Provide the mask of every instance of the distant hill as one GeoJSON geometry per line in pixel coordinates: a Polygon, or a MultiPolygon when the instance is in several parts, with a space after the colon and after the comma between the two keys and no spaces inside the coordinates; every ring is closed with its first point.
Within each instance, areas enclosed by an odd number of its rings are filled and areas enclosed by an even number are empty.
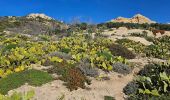
{"type": "Polygon", "coordinates": [[[64,36],[68,36],[69,34],[76,33],[94,33],[103,31],[106,29],[113,28],[126,27],[129,29],[142,29],[149,30],[153,29],[170,31],[170,26],[169,24],[165,24],[157,23],[142,15],[138,14],[131,18],[127,18],[119,17],[108,22],[97,24],[79,23],[71,24],[67,24],[61,21],[59,21],[55,19],[44,14],[32,13],[31,14],[24,16],[4,16],[0,17],[0,32],[13,33],[17,33],[35,35],[43,34],[50,35],[57,35],[62,37],[64,36]]]}
{"type": "Polygon", "coordinates": [[[111,20],[111,22],[117,22],[130,23],[137,23],[141,24],[145,23],[152,24],[150,23],[155,23],[157,22],[153,21],[146,17],[140,14],[138,14],[136,15],[131,18],[118,17],[118,18],[111,20]]]}
{"type": "Polygon", "coordinates": [[[44,14],[28,14],[30,15],[20,17],[14,16],[10,16],[0,17],[0,30],[1,32],[5,31],[14,32],[12,33],[17,33],[34,34],[51,34],[65,30],[69,27],[68,26],[62,22],[54,19],[44,14]]]}

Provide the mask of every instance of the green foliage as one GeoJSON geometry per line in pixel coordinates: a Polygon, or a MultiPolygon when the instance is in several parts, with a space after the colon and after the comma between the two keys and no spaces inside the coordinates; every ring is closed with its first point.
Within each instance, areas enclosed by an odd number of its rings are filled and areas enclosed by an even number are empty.
{"type": "Polygon", "coordinates": [[[11,74],[4,78],[0,79],[0,93],[3,94],[7,94],[8,91],[14,89],[15,89],[25,84],[26,83],[28,83],[30,85],[37,86],[41,86],[41,85],[51,81],[53,80],[52,76],[45,72],[40,71],[32,69],[31,70],[23,71],[16,73],[11,74]]]}
{"type": "Polygon", "coordinates": [[[111,44],[109,48],[111,52],[114,56],[119,56],[129,59],[134,59],[135,58],[135,54],[131,51],[127,49],[128,48],[121,46],[123,45],[114,44],[112,46],[111,44]]]}
{"type": "Polygon", "coordinates": [[[6,52],[12,50],[10,49],[15,49],[17,46],[17,44],[8,44],[5,46],[4,47],[2,50],[2,52],[6,52]]]}
{"type": "Polygon", "coordinates": [[[168,97],[168,96],[170,92],[170,65],[166,63],[162,63],[164,64],[151,64],[147,65],[139,72],[139,76],[138,77],[135,81],[136,88],[134,85],[128,85],[124,88],[124,92],[131,98],[142,98],[139,100],[143,99],[154,98],[162,98],[164,96],[165,98],[168,97]],[[135,92],[130,92],[133,90],[135,90],[135,92]],[[137,93],[136,90],[136,89],[138,89],[137,93]]]}
{"type": "Polygon", "coordinates": [[[1,65],[0,72],[0,77],[4,77],[7,75],[17,71],[21,71],[25,69],[31,65],[32,64],[41,64],[42,57],[46,55],[51,52],[58,50],[56,44],[57,43],[51,42],[39,42],[31,40],[31,38],[27,37],[29,39],[23,40],[24,37],[22,35],[16,34],[12,34],[14,35],[7,35],[3,36],[4,38],[3,37],[0,43],[1,43],[2,48],[0,48],[0,67],[1,65]]]}
{"type": "Polygon", "coordinates": [[[132,48],[136,53],[143,53],[146,47],[146,46],[139,42],[137,42],[127,39],[121,39],[116,41],[117,43],[122,45],[128,48],[132,48]]]}
{"type": "MultiPolygon", "coordinates": [[[[12,34],[14,35],[4,35],[2,39],[1,41],[0,39],[0,46],[2,46],[2,48],[0,48],[0,77],[2,78],[0,81],[6,80],[9,81],[8,77],[12,77],[15,83],[11,83],[15,85],[13,85],[8,88],[4,89],[3,93],[5,93],[11,89],[16,88],[28,81],[27,78],[23,78],[19,77],[17,72],[22,73],[26,70],[30,68],[31,64],[47,65],[54,65],[54,67],[53,68],[48,70],[49,73],[55,73],[59,75],[61,75],[61,80],[65,81],[67,87],[71,90],[73,90],[79,88],[85,88],[85,83],[86,83],[90,84],[89,79],[85,76],[87,75],[88,76],[97,77],[98,73],[96,68],[99,68],[105,71],[112,71],[113,69],[112,63],[113,64],[119,62],[126,64],[128,64],[126,59],[124,57],[118,56],[113,55],[109,49],[109,47],[112,43],[112,41],[108,39],[101,37],[97,37],[94,39],[87,38],[85,35],[79,34],[75,34],[71,36],[62,38],[57,41],[53,41],[50,37],[47,36],[49,40],[35,40],[31,38],[33,37],[23,37],[22,35],[16,34],[12,34]],[[85,59],[87,59],[88,63],[88,65],[80,63],[85,59]],[[16,79],[11,76],[17,76],[16,79]],[[22,38],[26,38],[26,42],[24,39],[22,38]],[[15,80],[20,80],[16,82],[15,80]]],[[[37,85],[41,83],[36,82],[36,80],[38,81],[40,80],[35,78],[32,83],[28,83],[32,85],[37,85]]],[[[20,76],[27,77],[23,75],[22,75],[20,76]]],[[[46,38],[46,35],[42,35],[45,36],[46,38]]]]}
{"type": "Polygon", "coordinates": [[[115,100],[115,98],[110,96],[104,96],[104,100],[115,100]]]}
{"type": "Polygon", "coordinates": [[[137,83],[138,82],[133,81],[131,82],[130,82],[124,87],[123,91],[126,95],[137,94],[139,86],[137,83]]]}
{"type": "Polygon", "coordinates": [[[163,59],[169,59],[170,55],[170,44],[169,46],[170,41],[170,37],[168,36],[162,36],[164,37],[156,38],[155,38],[152,40],[153,44],[146,46],[139,42],[135,42],[131,40],[125,39],[117,40],[116,42],[128,48],[131,48],[137,53],[143,54],[148,57],[153,57],[163,59]]]}
{"type": "Polygon", "coordinates": [[[154,44],[147,47],[146,50],[146,55],[152,57],[163,59],[168,59],[170,56],[170,44],[169,46],[170,41],[170,37],[166,36],[162,37],[159,38],[154,40],[153,42],[154,44]]]}
{"type": "Polygon", "coordinates": [[[11,96],[1,95],[0,93],[0,100],[31,100],[34,96],[35,95],[34,91],[29,91],[25,93],[20,93],[14,92],[11,96]]]}
{"type": "MultiPolygon", "coordinates": [[[[119,57],[113,56],[111,52],[108,47],[108,46],[112,44],[112,41],[108,39],[100,37],[95,38],[94,40],[90,39],[86,39],[85,35],[80,34],[72,35],[74,36],[65,37],[61,39],[57,42],[53,41],[49,38],[47,38],[51,40],[44,41],[40,40],[33,40],[29,37],[27,37],[27,41],[23,40],[25,37],[19,34],[15,34],[11,35],[6,35],[2,37],[4,37],[1,41],[2,49],[0,49],[0,65],[1,67],[0,72],[0,77],[4,77],[7,75],[12,74],[10,73],[21,71],[27,68],[32,64],[37,64],[50,65],[50,62],[61,62],[63,58],[59,59],[61,55],[52,56],[48,55],[54,52],[60,52],[65,53],[71,56],[71,61],[73,63],[77,63],[81,61],[83,59],[88,59],[90,62],[91,67],[96,67],[100,68],[104,70],[111,70],[112,68],[112,64],[116,62],[121,62],[126,63],[125,59],[117,59],[121,57],[119,57]]],[[[65,59],[69,61],[70,59],[65,59]]],[[[45,36],[47,35],[42,35],[43,36],[47,37],[45,36]]]]}
{"type": "Polygon", "coordinates": [[[157,23],[149,24],[145,23],[145,24],[131,23],[119,23],[110,22],[106,23],[102,23],[97,25],[98,28],[102,27],[113,28],[126,27],[130,29],[144,29],[148,30],[152,28],[155,29],[164,30],[169,31],[170,29],[170,25],[168,24],[161,24],[157,23]]]}
{"type": "Polygon", "coordinates": [[[69,52],[66,52],[70,54],[71,54],[73,58],[76,62],[80,62],[82,59],[86,59],[87,58],[90,62],[92,67],[97,67],[106,70],[111,70],[112,68],[112,64],[117,61],[119,62],[118,58],[117,60],[116,60],[111,53],[108,47],[112,42],[113,41],[103,38],[97,38],[94,40],[88,40],[82,35],[75,35],[77,36],[66,37],[61,39],[58,44],[58,48],[60,48],[60,50],[63,50],[63,48],[69,48],[69,52]]]}
{"type": "Polygon", "coordinates": [[[141,37],[147,37],[147,34],[145,33],[130,33],[129,32],[130,36],[141,37]]]}

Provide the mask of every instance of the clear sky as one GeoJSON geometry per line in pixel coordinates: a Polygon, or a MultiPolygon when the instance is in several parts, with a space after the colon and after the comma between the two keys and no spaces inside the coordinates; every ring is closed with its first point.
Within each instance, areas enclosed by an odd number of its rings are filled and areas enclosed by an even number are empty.
{"type": "Polygon", "coordinates": [[[79,18],[83,20],[90,21],[96,23],[104,22],[110,20],[119,16],[126,17],[131,17],[135,14],[139,13],[148,17],[153,20],[157,21],[158,22],[165,23],[170,22],[170,0],[0,0],[0,16],[22,16],[26,15],[30,13],[43,13],[56,19],[62,20],[66,22],[72,21],[70,20],[74,18],[79,18]]]}

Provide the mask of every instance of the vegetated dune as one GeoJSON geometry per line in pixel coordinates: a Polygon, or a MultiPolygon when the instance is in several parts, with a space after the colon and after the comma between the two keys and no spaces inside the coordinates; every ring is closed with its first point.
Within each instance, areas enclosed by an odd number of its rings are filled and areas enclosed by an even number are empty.
{"type": "MultiPolygon", "coordinates": [[[[32,90],[35,92],[32,99],[35,100],[106,100],[113,100],[138,99],[142,100],[149,99],[166,99],[170,96],[169,92],[169,71],[170,65],[168,61],[170,58],[170,45],[169,47],[170,39],[170,26],[167,25],[157,24],[141,15],[136,15],[135,17],[124,20],[128,23],[106,23],[99,25],[89,25],[85,23],[78,23],[70,25],[64,23],[56,20],[43,14],[32,14],[22,17],[6,17],[0,18],[0,78],[1,76],[0,83],[0,93],[4,97],[15,95],[14,91],[23,92],[18,96],[25,97],[29,96],[22,95],[26,92],[32,90]],[[152,30],[159,30],[155,28],[165,29],[165,34],[158,33],[154,34],[152,30]],[[10,95],[6,95],[7,92],[10,95]],[[154,85],[159,84],[161,85],[154,85]]],[[[123,17],[116,20],[122,22],[123,17]]]]}

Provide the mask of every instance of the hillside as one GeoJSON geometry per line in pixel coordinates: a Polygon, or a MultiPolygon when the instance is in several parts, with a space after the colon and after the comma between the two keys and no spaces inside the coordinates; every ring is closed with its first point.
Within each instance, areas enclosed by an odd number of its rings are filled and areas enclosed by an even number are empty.
{"type": "Polygon", "coordinates": [[[50,17],[49,17],[44,14],[29,14],[29,15],[21,17],[14,16],[10,16],[2,17],[0,19],[0,31],[7,31],[15,33],[32,34],[40,34],[38,33],[45,34],[54,34],[58,32],[66,30],[68,27],[67,25],[50,17]]]}
{"type": "Polygon", "coordinates": [[[17,17],[18,16],[12,16],[0,17],[0,100],[26,100],[151,100],[168,100],[170,96],[170,24],[165,24],[155,23],[141,15],[138,15],[125,21],[107,22],[99,24],[91,24],[83,23],[67,24],[50,17],[44,14],[29,14],[29,15],[17,17]]]}

